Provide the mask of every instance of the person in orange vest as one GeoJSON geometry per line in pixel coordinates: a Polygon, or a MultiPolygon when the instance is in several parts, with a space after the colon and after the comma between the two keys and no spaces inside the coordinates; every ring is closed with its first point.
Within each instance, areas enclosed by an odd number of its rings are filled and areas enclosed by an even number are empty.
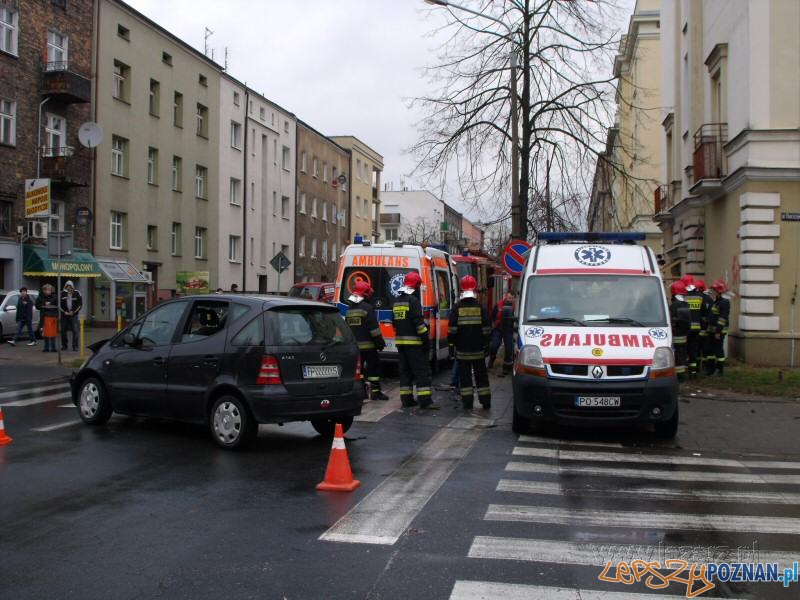
{"type": "Polygon", "coordinates": [[[34,306],[39,310],[42,323],[44,344],[44,352],[57,352],[56,340],[58,329],[59,300],[54,291],[54,287],[50,284],[46,284],[41,287],[41,292],[37,298],[34,306]]]}

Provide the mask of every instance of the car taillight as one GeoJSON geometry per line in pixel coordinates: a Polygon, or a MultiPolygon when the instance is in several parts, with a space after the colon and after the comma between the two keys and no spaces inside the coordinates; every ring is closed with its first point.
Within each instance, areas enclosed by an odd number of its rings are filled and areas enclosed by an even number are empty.
{"type": "Polygon", "coordinates": [[[274,356],[268,355],[262,356],[260,369],[255,383],[262,385],[278,385],[282,384],[282,380],[280,372],[278,360],[274,356]]]}
{"type": "Polygon", "coordinates": [[[362,365],[360,355],[360,353],[357,357],[357,362],[356,364],[354,380],[358,382],[361,381],[362,377],[362,365]]]}

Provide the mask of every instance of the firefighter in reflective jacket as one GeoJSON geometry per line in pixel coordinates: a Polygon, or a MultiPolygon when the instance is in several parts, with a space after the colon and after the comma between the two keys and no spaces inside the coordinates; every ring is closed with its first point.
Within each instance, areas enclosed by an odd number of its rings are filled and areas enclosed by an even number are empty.
{"type": "Polygon", "coordinates": [[[384,349],[386,345],[381,333],[374,308],[366,299],[370,296],[370,285],[362,280],[355,284],[352,295],[347,300],[348,307],[346,315],[346,320],[357,341],[360,353],[363,371],[369,384],[372,400],[386,400],[390,399],[381,390],[380,365],[378,352],[384,349]]]}
{"type": "Polygon", "coordinates": [[[713,302],[704,280],[698,278],[694,283],[697,290],[702,295],[701,316],[701,329],[699,335],[698,371],[708,368],[707,360],[711,353],[711,346],[709,333],[710,323],[711,309],[713,302]]]}
{"type": "Polygon", "coordinates": [[[392,309],[392,319],[395,331],[395,339],[398,352],[400,396],[403,407],[410,407],[418,405],[422,408],[433,409],[440,407],[432,402],[431,373],[428,355],[430,347],[429,332],[423,318],[420,300],[414,294],[421,284],[421,278],[415,270],[405,275],[403,285],[399,290],[400,295],[394,303],[392,309]],[[416,384],[417,401],[414,400],[413,388],[416,384]]]}
{"type": "Polygon", "coordinates": [[[716,369],[718,376],[723,376],[726,359],[724,351],[724,341],[728,331],[728,327],[730,311],[730,300],[723,295],[727,290],[727,286],[724,280],[719,279],[713,282],[712,289],[714,300],[711,310],[710,329],[711,354],[707,371],[709,375],[713,374],[716,369]]]}
{"type": "Polygon", "coordinates": [[[670,287],[672,297],[672,301],[670,305],[670,315],[673,338],[673,348],[675,357],[676,373],[680,381],[685,378],[687,369],[687,348],[688,336],[691,324],[691,318],[689,306],[685,300],[686,287],[682,281],[676,281],[670,287]]]}
{"type": "Polygon", "coordinates": [[[703,294],[697,290],[693,277],[690,275],[686,275],[680,280],[685,284],[686,292],[684,299],[689,307],[691,319],[690,329],[687,340],[688,362],[688,371],[690,375],[696,375],[699,369],[702,323],[703,317],[702,313],[703,309],[703,294]]]}
{"type": "Polygon", "coordinates": [[[474,277],[467,275],[461,279],[462,294],[452,313],[448,331],[448,343],[455,348],[455,356],[459,365],[459,386],[464,409],[472,409],[475,391],[484,410],[491,408],[491,394],[486,363],[486,351],[491,330],[486,312],[476,297],[475,290],[477,283],[474,277]],[[473,388],[473,372],[475,380],[475,388],[473,388]]]}

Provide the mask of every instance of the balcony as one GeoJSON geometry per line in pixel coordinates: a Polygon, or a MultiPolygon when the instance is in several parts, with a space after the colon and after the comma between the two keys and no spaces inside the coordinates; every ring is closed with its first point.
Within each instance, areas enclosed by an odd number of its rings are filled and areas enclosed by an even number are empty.
{"type": "Polygon", "coordinates": [[[76,150],[70,146],[63,147],[43,147],[40,160],[40,177],[52,179],[53,184],[68,187],[86,187],[90,184],[91,162],[91,155],[89,151],[84,149],[76,150]]]}
{"type": "Polygon", "coordinates": [[[671,207],[669,185],[662,185],[656,187],[654,190],[654,215],[669,211],[671,207]]]}
{"type": "Polygon", "coordinates": [[[91,82],[89,78],[70,70],[68,62],[64,61],[45,62],[42,71],[42,95],[52,97],[65,104],[84,103],[91,101],[91,82]]]}
{"type": "Polygon", "coordinates": [[[378,188],[375,186],[373,186],[372,189],[372,199],[374,202],[378,202],[378,188]]]}
{"type": "Polygon", "coordinates": [[[391,224],[400,225],[400,213],[380,213],[380,224],[383,225],[393,225],[391,224]]]}
{"type": "Polygon", "coordinates": [[[690,191],[694,194],[702,194],[720,187],[721,181],[727,174],[727,162],[723,147],[727,140],[727,123],[712,123],[702,125],[694,135],[693,170],[693,180],[695,184],[690,191]]]}

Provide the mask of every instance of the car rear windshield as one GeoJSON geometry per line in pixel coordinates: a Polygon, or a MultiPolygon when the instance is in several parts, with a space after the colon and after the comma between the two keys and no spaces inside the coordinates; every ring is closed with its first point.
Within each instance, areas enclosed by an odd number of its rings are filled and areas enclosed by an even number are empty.
{"type": "Polygon", "coordinates": [[[290,289],[289,296],[292,297],[297,297],[305,299],[314,300],[318,299],[320,290],[320,286],[297,286],[290,289]]]}
{"type": "MultiPolygon", "coordinates": [[[[403,281],[406,274],[417,269],[378,267],[350,267],[344,270],[341,297],[343,303],[353,291],[355,284],[360,280],[364,280],[374,289],[374,294],[369,300],[376,309],[388,310],[400,295],[399,289],[403,286],[403,281]]],[[[419,296],[419,290],[415,295],[419,296]]]]}
{"type": "Polygon", "coordinates": [[[663,297],[663,290],[659,278],[650,276],[591,275],[548,275],[544,276],[532,276],[528,279],[524,317],[526,323],[551,321],[567,323],[571,320],[606,326],[667,326],[663,297]]]}
{"type": "Polygon", "coordinates": [[[354,338],[348,326],[337,310],[322,310],[294,307],[274,309],[267,313],[268,324],[267,328],[271,345],[280,346],[310,346],[344,344],[354,343],[354,338]]]}

